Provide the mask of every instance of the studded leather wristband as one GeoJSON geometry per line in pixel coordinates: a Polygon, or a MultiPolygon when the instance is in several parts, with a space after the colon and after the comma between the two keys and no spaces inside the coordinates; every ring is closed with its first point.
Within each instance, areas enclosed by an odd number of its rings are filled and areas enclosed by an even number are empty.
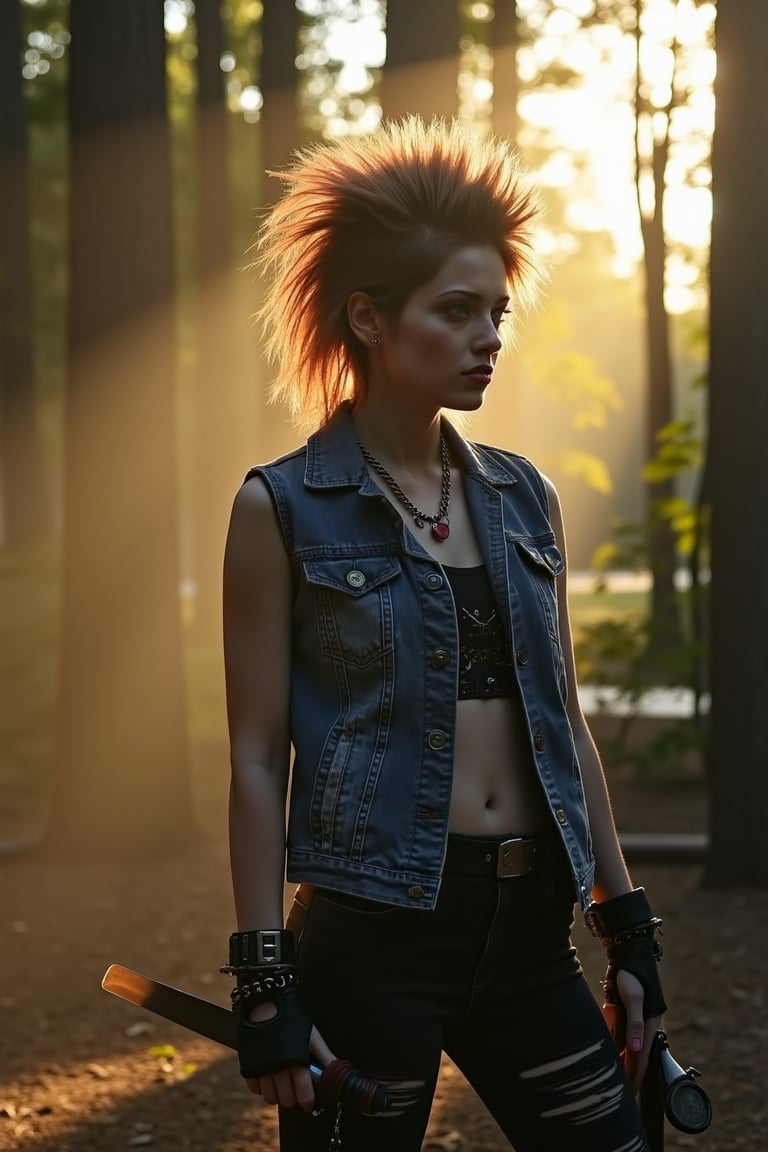
{"type": "Polygon", "coordinates": [[[232,933],[229,939],[229,967],[237,971],[270,968],[274,966],[292,966],[296,964],[294,934],[287,929],[261,930],[232,933]]]}
{"type": "Polygon", "coordinates": [[[617,897],[599,903],[591,902],[584,915],[584,921],[592,935],[603,940],[613,939],[617,941],[640,935],[652,936],[655,931],[661,928],[663,920],[654,916],[644,888],[640,887],[617,897]]]}

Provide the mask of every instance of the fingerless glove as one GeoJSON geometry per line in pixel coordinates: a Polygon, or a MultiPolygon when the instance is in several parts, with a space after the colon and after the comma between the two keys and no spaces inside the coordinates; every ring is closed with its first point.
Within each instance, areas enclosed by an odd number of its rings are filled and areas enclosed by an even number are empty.
{"type": "Polygon", "coordinates": [[[602,940],[608,962],[603,987],[606,1003],[613,1004],[619,1003],[616,978],[620,969],[629,972],[639,981],[644,991],[643,1014],[645,1019],[662,1015],[666,1010],[657,964],[662,955],[662,947],[655,938],[655,932],[661,929],[662,921],[653,915],[643,887],[604,902],[591,904],[585,914],[585,922],[591,933],[602,940]]]}
{"type": "Polygon", "coordinates": [[[309,1043],[313,1023],[299,995],[293,932],[282,929],[268,931],[260,930],[232,933],[229,942],[229,962],[218,970],[223,973],[236,976],[236,985],[231,994],[233,1009],[237,1017],[237,1047],[242,1077],[257,1078],[277,1072],[292,1066],[310,1066],[309,1043]],[[252,1021],[250,1015],[254,1007],[262,1003],[269,1003],[275,1006],[276,1013],[267,1019],[252,1021]]]}
{"type": "Polygon", "coordinates": [[[306,1066],[310,1065],[309,1042],[312,1029],[312,1021],[302,1002],[298,988],[295,981],[282,988],[272,988],[262,994],[241,996],[234,1007],[238,1017],[237,1046],[241,1075],[247,1078],[262,1077],[295,1065],[306,1066]],[[255,1004],[266,1001],[274,1003],[278,1012],[272,1017],[262,1021],[251,1021],[248,1016],[255,1004]]]}

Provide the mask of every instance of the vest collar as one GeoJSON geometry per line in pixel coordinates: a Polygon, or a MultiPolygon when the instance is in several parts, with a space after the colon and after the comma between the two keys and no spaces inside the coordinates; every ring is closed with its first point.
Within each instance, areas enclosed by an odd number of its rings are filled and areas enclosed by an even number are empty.
{"type": "MultiPolygon", "coordinates": [[[[312,488],[362,487],[368,479],[367,467],[360,450],[351,416],[351,402],[344,401],[327,424],[308,439],[305,472],[305,486],[312,488]]],[[[466,475],[494,486],[503,486],[517,483],[516,477],[491,449],[465,440],[448,420],[443,418],[442,429],[448,443],[451,455],[466,475]]]]}

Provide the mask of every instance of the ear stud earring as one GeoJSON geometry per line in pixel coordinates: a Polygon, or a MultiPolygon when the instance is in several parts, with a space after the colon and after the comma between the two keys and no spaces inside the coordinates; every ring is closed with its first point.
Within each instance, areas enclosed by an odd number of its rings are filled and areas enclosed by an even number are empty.
{"type": "Polygon", "coordinates": [[[381,340],[377,337],[373,337],[372,340],[372,344],[375,345],[379,345],[381,340]]]}

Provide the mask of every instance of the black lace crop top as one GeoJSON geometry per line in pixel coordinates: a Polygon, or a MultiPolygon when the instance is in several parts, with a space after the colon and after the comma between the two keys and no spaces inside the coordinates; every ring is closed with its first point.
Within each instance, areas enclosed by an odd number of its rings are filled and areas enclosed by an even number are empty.
{"type": "Polygon", "coordinates": [[[516,681],[511,652],[495,602],[492,589],[484,565],[472,567],[443,567],[454,597],[457,619],[460,651],[459,662],[458,699],[508,697],[516,693],[516,681]]]}

